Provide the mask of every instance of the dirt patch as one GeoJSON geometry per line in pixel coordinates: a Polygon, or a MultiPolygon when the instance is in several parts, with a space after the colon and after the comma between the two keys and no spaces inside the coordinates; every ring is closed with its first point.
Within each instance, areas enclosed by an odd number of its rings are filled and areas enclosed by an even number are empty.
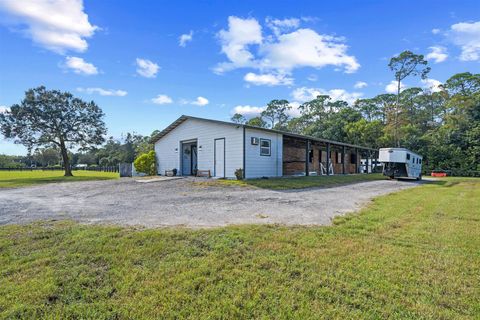
{"type": "Polygon", "coordinates": [[[175,226],[200,227],[211,227],[235,224],[244,224],[271,223],[291,225],[325,225],[330,223],[333,217],[357,210],[374,197],[407,188],[417,186],[418,182],[404,181],[372,181],[323,189],[319,188],[298,190],[275,191],[255,188],[235,187],[226,188],[205,186],[196,187],[194,178],[178,179],[159,179],[145,183],[138,182],[129,177],[116,180],[62,183],[15,189],[0,190],[0,224],[27,223],[38,220],[72,219],[84,223],[101,223],[150,227],[175,226]]]}

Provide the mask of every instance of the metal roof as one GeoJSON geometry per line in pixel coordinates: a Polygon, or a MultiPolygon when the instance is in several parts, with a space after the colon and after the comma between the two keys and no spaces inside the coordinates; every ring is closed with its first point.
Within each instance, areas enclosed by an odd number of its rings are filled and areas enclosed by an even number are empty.
{"type": "Polygon", "coordinates": [[[423,156],[408,149],[399,147],[389,147],[385,148],[380,148],[379,151],[393,150],[396,151],[403,151],[408,152],[421,158],[423,158],[423,156]]]}
{"type": "Polygon", "coordinates": [[[328,143],[336,145],[367,150],[377,151],[377,149],[351,144],[331,140],[302,135],[298,134],[279,130],[264,128],[242,124],[210,119],[184,115],[182,115],[158,134],[150,140],[152,144],[159,140],[178,126],[185,121],[189,119],[211,122],[226,125],[241,127],[258,130],[281,134],[285,136],[297,138],[307,140],[328,143]]]}

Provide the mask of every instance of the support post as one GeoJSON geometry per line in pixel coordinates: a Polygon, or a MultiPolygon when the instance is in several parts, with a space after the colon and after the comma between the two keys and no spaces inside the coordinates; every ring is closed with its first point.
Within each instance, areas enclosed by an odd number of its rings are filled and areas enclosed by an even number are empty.
{"type": "Polygon", "coordinates": [[[366,160],[366,164],[365,169],[366,167],[366,172],[368,175],[369,171],[368,169],[369,167],[369,162],[370,158],[369,160],[370,156],[370,151],[367,151],[366,160]]]}
{"type": "Polygon", "coordinates": [[[305,163],[305,172],[306,176],[309,176],[309,161],[310,145],[310,141],[308,140],[306,140],[306,146],[305,163]]]}
{"type": "Polygon", "coordinates": [[[342,174],[345,174],[346,173],[345,160],[346,147],[344,145],[342,148],[342,174]]]}
{"type": "Polygon", "coordinates": [[[330,167],[330,160],[331,162],[330,155],[331,157],[330,152],[330,143],[327,143],[326,146],[326,155],[327,153],[326,160],[326,170],[327,176],[330,175],[329,169],[330,167]]]}
{"type": "Polygon", "coordinates": [[[359,149],[355,148],[355,173],[359,173],[358,170],[358,160],[359,162],[358,154],[358,150],[359,149]]]}
{"type": "Polygon", "coordinates": [[[374,165],[372,169],[372,173],[375,169],[376,171],[377,165],[377,159],[378,161],[377,151],[374,151],[374,165]]]}

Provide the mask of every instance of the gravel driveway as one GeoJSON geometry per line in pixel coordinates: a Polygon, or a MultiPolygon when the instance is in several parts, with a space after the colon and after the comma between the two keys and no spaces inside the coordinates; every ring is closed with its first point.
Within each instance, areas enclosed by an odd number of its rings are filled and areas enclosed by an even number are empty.
{"type": "Polygon", "coordinates": [[[372,181],[330,188],[321,188],[285,191],[275,191],[242,187],[218,187],[193,185],[193,178],[142,183],[130,178],[123,178],[117,180],[61,183],[15,189],[0,189],[0,225],[6,224],[25,223],[37,220],[70,219],[85,223],[101,223],[127,225],[138,225],[148,227],[173,226],[204,227],[222,226],[232,224],[265,223],[276,223],[292,225],[328,225],[333,217],[357,210],[374,197],[418,185],[418,182],[402,181],[372,181]]]}

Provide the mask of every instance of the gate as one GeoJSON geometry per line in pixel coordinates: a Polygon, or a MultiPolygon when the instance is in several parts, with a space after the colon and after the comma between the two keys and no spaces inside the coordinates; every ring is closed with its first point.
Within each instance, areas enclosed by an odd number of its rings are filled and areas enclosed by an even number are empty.
{"type": "Polygon", "coordinates": [[[132,163],[120,163],[119,165],[119,169],[120,177],[132,177],[133,165],[132,163]]]}

